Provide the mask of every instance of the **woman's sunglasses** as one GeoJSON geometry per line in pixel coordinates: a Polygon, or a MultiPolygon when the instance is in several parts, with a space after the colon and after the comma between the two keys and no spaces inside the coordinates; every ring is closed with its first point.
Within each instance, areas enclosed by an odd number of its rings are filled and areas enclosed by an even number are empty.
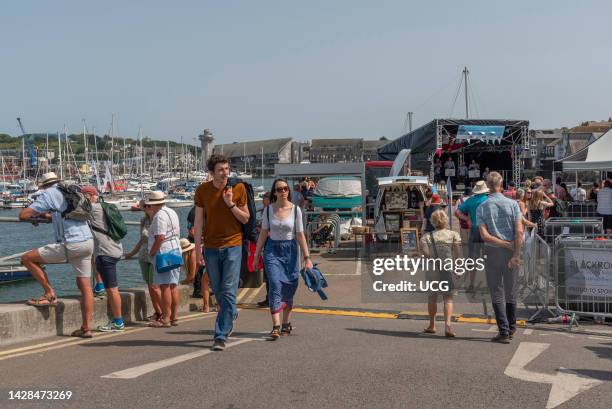
{"type": "Polygon", "coordinates": [[[289,191],[289,187],[287,186],[283,186],[285,187],[278,187],[275,189],[277,193],[282,193],[287,192],[289,191]]]}

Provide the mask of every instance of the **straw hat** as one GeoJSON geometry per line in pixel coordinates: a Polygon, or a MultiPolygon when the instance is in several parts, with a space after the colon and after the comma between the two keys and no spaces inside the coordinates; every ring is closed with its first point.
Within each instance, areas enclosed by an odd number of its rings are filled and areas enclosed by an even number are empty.
{"type": "Polygon", "coordinates": [[[146,200],[145,201],[145,205],[157,205],[166,203],[166,198],[165,194],[161,191],[152,191],[148,196],[146,200]]]}
{"type": "Polygon", "coordinates": [[[55,172],[49,172],[44,174],[43,174],[39,183],[39,187],[44,187],[49,185],[61,181],[58,177],[55,172]]]}
{"type": "Polygon", "coordinates": [[[180,241],[181,251],[182,253],[190,251],[195,248],[195,244],[190,242],[189,240],[185,238],[181,238],[180,241]]]}
{"type": "Polygon", "coordinates": [[[473,194],[476,194],[489,193],[489,189],[487,186],[485,181],[484,180],[481,180],[477,181],[472,191],[473,194]]]}

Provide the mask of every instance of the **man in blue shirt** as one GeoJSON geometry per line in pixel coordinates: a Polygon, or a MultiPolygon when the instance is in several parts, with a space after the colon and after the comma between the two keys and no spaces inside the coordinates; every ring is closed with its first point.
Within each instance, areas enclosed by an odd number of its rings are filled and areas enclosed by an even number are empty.
{"type": "Polygon", "coordinates": [[[477,224],[483,241],[486,258],[486,275],[499,332],[491,341],[508,344],[516,331],[517,269],[520,264],[520,254],[523,243],[523,229],[522,216],[517,202],[504,196],[502,192],[502,176],[496,172],[491,172],[487,180],[487,185],[492,193],[486,201],[481,204],[477,211],[477,224]]]}
{"type": "Polygon", "coordinates": [[[82,295],[81,303],[83,324],[79,330],[73,332],[72,335],[87,338],[92,338],[91,329],[93,310],[93,295],[90,282],[91,272],[91,260],[94,246],[92,233],[86,221],[63,218],[61,213],[67,209],[68,204],[63,195],[56,186],[60,181],[55,172],[50,172],[43,175],[40,186],[43,190],[31,205],[20,212],[19,218],[26,221],[35,218],[44,218],[52,221],[54,232],[55,242],[27,252],[21,258],[22,263],[31,273],[44,289],[44,294],[40,298],[27,300],[27,304],[39,307],[53,306],[57,304],[57,297],[42,266],[44,264],[69,262],[76,272],[76,283],[82,295]]]}
{"type": "MultiPolygon", "coordinates": [[[[455,212],[456,217],[467,222],[470,227],[470,232],[468,242],[468,246],[469,258],[475,259],[480,257],[481,248],[483,243],[477,224],[477,217],[476,219],[477,210],[483,202],[487,200],[489,189],[486,185],[485,181],[481,181],[477,181],[472,191],[473,195],[462,204],[458,208],[455,212]]],[[[470,284],[467,290],[470,292],[474,290],[474,286],[476,274],[476,270],[470,270],[470,284]]]]}

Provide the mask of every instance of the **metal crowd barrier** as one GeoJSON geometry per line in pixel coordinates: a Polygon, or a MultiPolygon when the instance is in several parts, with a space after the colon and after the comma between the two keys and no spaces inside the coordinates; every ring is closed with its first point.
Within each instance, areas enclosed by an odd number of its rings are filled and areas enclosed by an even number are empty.
{"type": "Polygon", "coordinates": [[[590,201],[588,202],[572,202],[568,203],[566,211],[566,217],[576,217],[580,218],[589,217],[597,217],[597,202],[590,201]]]}
{"type": "Polygon", "coordinates": [[[569,330],[577,322],[578,316],[585,316],[592,317],[597,320],[604,320],[612,317],[612,235],[587,235],[583,236],[567,235],[560,235],[555,241],[553,260],[554,264],[555,288],[556,307],[561,313],[570,315],[569,330]]]}
{"type": "Polygon", "coordinates": [[[603,218],[599,217],[551,217],[545,221],[544,228],[544,238],[548,244],[554,244],[556,237],[562,234],[582,235],[595,234],[603,234],[603,218]]]}
{"type": "Polygon", "coordinates": [[[551,291],[554,291],[551,274],[551,248],[545,240],[537,234],[533,234],[530,243],[523,248],[523,264],[522,268],[519,272],[519,294],[520,298],[526,306],[533,304],[536,308],[536,312],[530,316],[529,321],[534,322],[544,321],[557,315],[550,307],[550,301],[551,291]]]}

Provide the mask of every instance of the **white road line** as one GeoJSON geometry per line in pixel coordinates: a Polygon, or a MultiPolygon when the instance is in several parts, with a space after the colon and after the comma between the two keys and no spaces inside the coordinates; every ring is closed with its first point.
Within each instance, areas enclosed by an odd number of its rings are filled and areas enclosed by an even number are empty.
{"type": "Polygon", "coordinates": [[[588,336],[588,339],[603,340],[610,341],[610,338],[609,337],[593,336],[588,336]]]}
{"type": "Polygon", "coordinates": [[[356,264],[355,276],[356,275],[361,275],[361,269],[362,267],[361,258],[358,258],[356,264]]]}
{"type": "Polygon", "coordinates": [[[472,328],[473,331],[480,332],[491,332],[493,333],[498,332],[498,329],[496,325],[493,325],[487,329],[476,329],[472,328]]]}
{"type": "MultiPolygon", "coordinates": [[[[133,379],[160,369],[171,366],[215,352],[208,348],[197,351],[181,355],[171,358],[138,366],[101,376],[102,378],[121,379],[133,379]]],[[[225,349],[232,347],[255,340],[251,338],[242,338],[237,341],[227,344],[225,349]]]]}
{"type": "Polygon", "coordinates": [[[533,333],[533,329],[525,329],[523,332],[524,335],[531,335],[533,333]]]}
{"type": "Polygon", "coordinates": [[[521,380],[531,382],[551,384],[551,388],[546,408],[550,409],[554,408],[572,398],[578,394],[602,383],[602,381],[596,379],[590,378],[585,375],[563,368],[559,368],[555,374],[534,372],[524,368],[547,349],[551,344],[541,343],[521,342],[510,362],[505,370],[505,375],[521,380]]]}
{"type": "Polygon", "coordinates": [[[265,284],[263,284],[258,288],[254,289],[244,301],[242,301],[242,303],[247,304],[249,304],[253,302],[257,296],[261,291],[264,288],[265,284]]]}

